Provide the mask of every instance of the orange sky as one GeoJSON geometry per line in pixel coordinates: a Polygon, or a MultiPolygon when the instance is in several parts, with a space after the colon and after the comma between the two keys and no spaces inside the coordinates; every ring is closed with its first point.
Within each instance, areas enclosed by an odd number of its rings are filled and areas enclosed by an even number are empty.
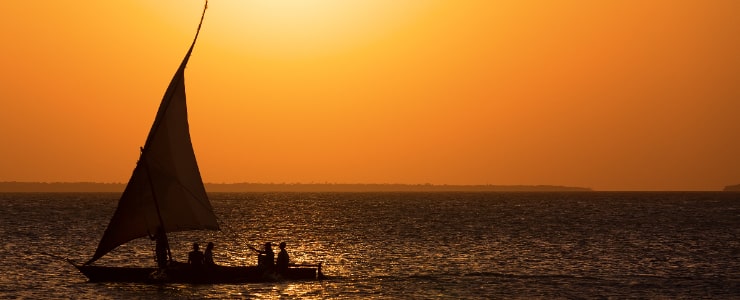
{"type": "MultiPolygon", "coordinates": [[[[565,1],[327,0],[211,0],[198,44],[186,72],[191,134],[205,182],[292,182],[482,184],[546,184],[590,187],[601,190],[715,190],[740,181],[740,71],[740,0],[565,1]]],[[[191,41],[204,3],[195,0],[63,1],[3,2],[0,56],[0,181],[88,181],[125,182],[130,176],[165,89],[191,41]]]]}

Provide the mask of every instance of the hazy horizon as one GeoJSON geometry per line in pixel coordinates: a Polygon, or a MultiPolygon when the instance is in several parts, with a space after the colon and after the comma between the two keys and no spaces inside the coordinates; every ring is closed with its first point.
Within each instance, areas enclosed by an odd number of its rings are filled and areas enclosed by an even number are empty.
{"type": "MultiPolygon", "coordinates": [[[[550,2],[521,0],[513,1],[377,0],[258,0],[250,1],[211,1],[185,75],[190,133],[204,182],[324,182],[474,185],[541,185],[588,187],[597,190],[664,191],[720,190],[725,186],[740,183],[740,122],[736,121],[740,105],[740,20],[740,1],[585,1],[550,2]]],[[[0,19],[6,47],[0,47],[0,105],[0,181],[79,182],[127,182],[133,169],[164,92],[193,37],[203,6],[203,0],[123,1],[119,2],[82,0],[71,3],[54,1],[13,1],[4,4],[5,17],[0,19]]]]}
{"type": "MultiPolygon", "coordinates": [[[[568,186],[543,184],[531,185],[499,185],[495,184],[471,185],[435,184],[426,183],[412,184],[390,183],[337,183],[325,182],[321,183],[313,182],[302,183],[298,182],[283,182],[277,183],[255,182],[203,182],[208,190],[225,191],[271,191],[277,189],[276,191],[363,191],[494,191],[572,191],[617,192],[635,192],[668,191],[666,190],[599,190],[583,186],[568,186]]],[[[127,182],[96,182],[92,181],[72,182],[41,182],[19,181],[0,181],[0,192],[17,191],[12,189],[20,187],[25,191],[32,191],[31,187],[46,186],[54,186],[52,190],[56,189],[67,190],[71,187],[82,187],[82,191],[113,190],[122,191],[127,182]]],[[[705,190],[669,190],[678,192],[705,191],[721,191],[732,186],[736,191],[740,186],[740,184],[728,184],[717,189],[705,190]]]]}

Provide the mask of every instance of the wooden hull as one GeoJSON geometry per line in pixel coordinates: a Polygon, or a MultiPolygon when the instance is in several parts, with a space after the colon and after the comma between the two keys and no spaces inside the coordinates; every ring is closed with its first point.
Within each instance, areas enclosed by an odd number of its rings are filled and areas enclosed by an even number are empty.
{"type": "Polygon", "coordinates": [[[196,270],[186,264],[176,263],[165,269],[138,267],[125,267],[85,266],[75,265],[75,267],[87,277],[90,282],[124,282],[147,283],[200,283],[209,284],[228,283],[232,284],[254,282],[263,282],[293,280],[317,280],[324,279],[320,265],[312,266],[291,266],[285,274],[277,274],[271,271],[266,271],[254,266],[241,267],[223,266],[217,266],[196,270]]]}

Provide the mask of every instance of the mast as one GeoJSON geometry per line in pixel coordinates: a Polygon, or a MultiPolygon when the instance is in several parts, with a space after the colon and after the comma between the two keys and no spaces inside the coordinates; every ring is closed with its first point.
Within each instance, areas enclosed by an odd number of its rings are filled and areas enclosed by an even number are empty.
{"type": "MultiPolygon", "coordinates": [[[[160,238],[163,238],[164,242],[164,246],[167,252],[168,261],[171,261],[172,257],[170,249],[164,221],[161,213],[159,204],[154,187],[154,185],[149,168],[145,155],[145,149],[142,147],[140,148],[141,152],[139,162],[144,164],[145,169],[149,180],[151,193],[159,222],[159,229],[155,233],[156,243],[160,243],[160,238]],[[161,233],[162,237],[159,236],[161,233]]],[[[158,265],[161,262],[157,261],[158,265]]],[[[159,259],[158,255],[156,259],[159,259]]]]}

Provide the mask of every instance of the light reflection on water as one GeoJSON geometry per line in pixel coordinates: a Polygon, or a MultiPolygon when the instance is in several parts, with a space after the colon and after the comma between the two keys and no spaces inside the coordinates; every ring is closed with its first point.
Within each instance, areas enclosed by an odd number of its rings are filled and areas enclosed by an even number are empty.
{"type": "MultiPolygon", "coordinates": [[[[740,194],[732,193],[338,193],[301,194],[288,193],[250,194],[212,194],[212,203],[223,224],[222,232],[184,232],[170,235],[174,258],[184,261],[192,242],[216,242],[215,259],[225,265],[254,265],[256,257],[245,245],[259,246],[265,242],[287,242],[292,261],[310,263],[323,262],[324,272],[333,279],[317,282],[266,283],[237,285],[150,285],[115,283],[90,283],[70,265],[42,253],[51,253],[83,262],[92,255],[118,199],[116,194],[0,194],[0,232],[7,263],[0,265],[0,297],[57,298],[181,298],[318,298],[459,298],[522,297],[529,298],[658,297],[681,298],[712,297],[740,297],[740,194]]],[[[144,238],[122,246],[100,260],[99,265],[153,265],[152,242],[144,238]]]]}

